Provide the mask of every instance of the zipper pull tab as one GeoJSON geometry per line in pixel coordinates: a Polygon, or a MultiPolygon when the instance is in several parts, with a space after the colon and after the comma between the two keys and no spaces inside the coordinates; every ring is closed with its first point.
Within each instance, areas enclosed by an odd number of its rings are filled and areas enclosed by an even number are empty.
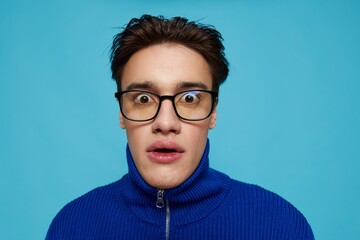
{"type": "Polygon", "coordinates": [[[165,190],[159,189],[158,188],[157,194],[156,207],[159,208],[163,208],[165,204],[164,203],[163,195],[164,191],[165,190]]]}

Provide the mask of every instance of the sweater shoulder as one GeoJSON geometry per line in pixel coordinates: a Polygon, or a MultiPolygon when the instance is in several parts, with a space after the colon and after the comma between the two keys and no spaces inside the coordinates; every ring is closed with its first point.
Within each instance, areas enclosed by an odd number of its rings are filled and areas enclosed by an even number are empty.
{"type": "Polygon", "coordinates": [[[274,213],[280,213],[285,212],[303,216],[301,212],[292,204],[287,200],[278,194],[261,186],[254,184],[242,182],[237,180],[231,179],[231,192],[232,198],[236,199],[236,202],[245,204],[250,207],[257,207],[266,208],[269,212],[274,213]]]}
{"type": "Polygon", "coordinates": [[[76,198],[68,203],[61,209],[59,213],[70,211],[75,211],[80,209],[78,208],[84,208],[97,206],[99,203],[103,203],[108,201],[112,199],[113,194],[113,190],[115,186],[119,184],[119,181],[118,181],[98,187],[95,188],[76,198]]]}
{"type": "Polygon", "coordinates": [[[65,232],[71,232],[77,227],[81,227],[92,224],[91,222],[95,218],[99,218],[103,219],[108,217],[106,216],[110,209],[114,209],[116,206],[116,199],[114,195],[114,188],[119,186],[121,180],[102,186],[93,189],[71,201],[68,203],[60,210],[52,221],[48,230],[46,239],[63,239],[59,236],[63,236],[65,232]]]}
{"type": "Polygon", "coordinates": [[[314,239],[312,230],[305,216],[292,204],[284,198],[274,192],[257,185],[246,183],[232,179],[231,182],[231,192],[229,200],[234,209],[239,209],[239,211],[244,211],[241,216],[247,215],[257,223],[253,224],[266,224],[268,227],[270,223],[275,231],[280,231],[285,232],[291,236],[298,236],[290,239],[314,239]]]}
{"type": "Polygon", "coordinates": [[[233,179],[231,179],[231,189],[234,195],[240,195],[244,200],[248,199],[250,201],[260,202],[266,200],[265,202],[270,203],[277,203],[277,202],[291,205],[292,204],[278,194],[270,190],[256,184],[248,183],[233,179]]]}

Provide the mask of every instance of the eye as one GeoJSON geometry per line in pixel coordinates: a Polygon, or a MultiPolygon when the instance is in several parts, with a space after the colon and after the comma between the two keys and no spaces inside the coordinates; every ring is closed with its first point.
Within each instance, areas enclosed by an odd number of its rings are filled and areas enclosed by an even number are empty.
{"type": "Polygon", "coordinates": [[[136,95],[134,98],[134,102],[140,104],[146,104],[154,102],[154,101],[150,95],[145,93],[143,93],[136,95]]]}
{"type": "Polygon", "coordinates": [[[186,104],[192,104],[196,103],[200,101],[199,92],[195,91],[190,91],[192,92],[187,92],[182,95],[179,101],[186,104]]]}

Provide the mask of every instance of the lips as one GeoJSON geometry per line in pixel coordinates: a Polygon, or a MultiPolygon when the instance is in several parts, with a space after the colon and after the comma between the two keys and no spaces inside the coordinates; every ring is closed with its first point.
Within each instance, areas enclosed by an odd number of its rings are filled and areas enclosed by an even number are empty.
{"type": "Polygon", "coordinates": [[[156,163],[163,164],[168,164],[176,161],[181,158],[184,152],[184,149],[180,146],[174,142],[170,141],[158,141],[154,143],[146,150],[146,151],[148,158],[152,161],[156,163]]]}

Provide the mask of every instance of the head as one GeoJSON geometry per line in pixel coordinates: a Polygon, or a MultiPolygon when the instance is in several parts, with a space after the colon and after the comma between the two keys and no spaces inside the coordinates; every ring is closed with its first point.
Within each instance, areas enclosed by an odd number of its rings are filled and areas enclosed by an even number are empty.
{"type": "Polygon", "coordinates": [[[131,91],[121,96],[120,126],[126,130],[129,147],[134,159],[135,164],[141,175],[148,184],[154,187],[163,189],[174,188],[186,180],[194,171],[198,165],[205,148],[209,129],[215,128],[216,118],[217,94],[220,84],[224,82],[228,73],[228,64],[225,58],[221,35],[212,27],[191,22],[184,18],[177,17],[169,19],[145,15],[138,19],[134,17],[123,31],[115,36],[111,53],[111,63],[112,75],[117,84],[118,92],[131,91]],[[202,105],[196,105],[196,109],[189,102],[196,102],[200,99],[206,103],[202,105]],[[136,115],[128,110],[127,106],[136,106],[136,115]],[[203,106],[204,111],[198,117],[199,106],[203,106]],[[147,117],[138,117],[139,112],[148,114],[147,117]],[[130,101],[130,105],[124,106],[125,101],[130,101]],[[148,110],[150,106],[155,106],[154,110],[148,110]],[[142,107],[137,107],[140,102],[142,107]]]}

